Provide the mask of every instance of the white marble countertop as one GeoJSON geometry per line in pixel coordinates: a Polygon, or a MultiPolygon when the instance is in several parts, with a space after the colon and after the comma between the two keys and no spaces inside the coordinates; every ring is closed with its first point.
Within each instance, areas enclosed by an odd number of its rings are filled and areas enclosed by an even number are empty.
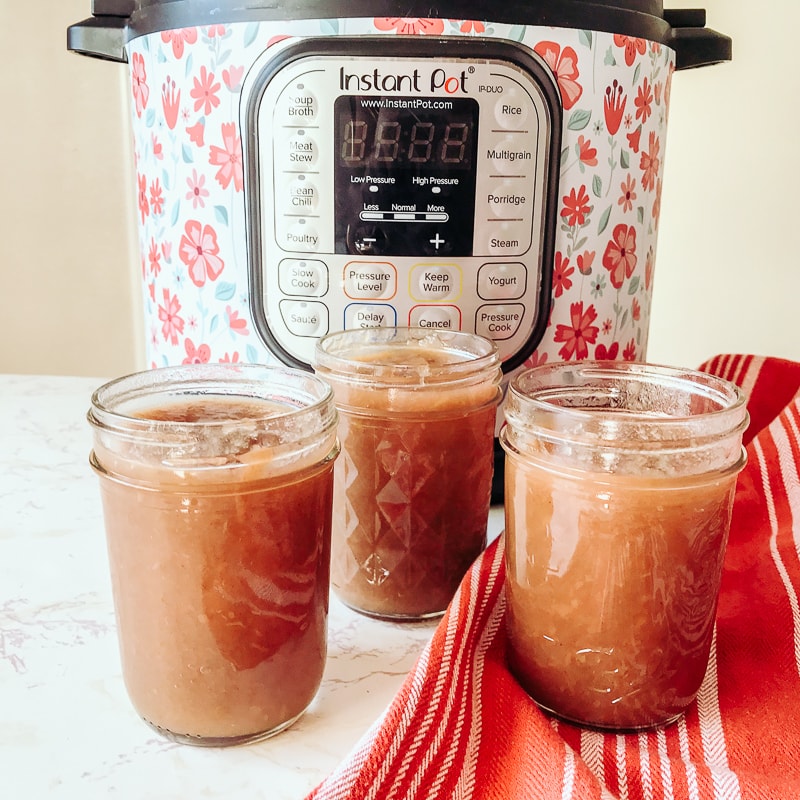
{"type": "MultiPolygon", "coordinates": [[[[329,656],[322,687],[310,709],[292,728],[267,741],[243,747],[211,749],[180,745],[161,739],[139,719],[128,702],[121,676],[98,486],[88,465],[90,434],[85,418],[91,391],[103,381],[85,378],[0,375],[0,796],[11,798],[109,798],[158,800],[172,798],[267,798],[273,800],[302,798],[343,759],[389,703],[434,630],[436,622],[401,625],[375,621],[353,613],[333,599],[329,628],[329,656]]],[[[496,534],[502,525],[502,508],[492,508],[489,534],[496,534]]]]}

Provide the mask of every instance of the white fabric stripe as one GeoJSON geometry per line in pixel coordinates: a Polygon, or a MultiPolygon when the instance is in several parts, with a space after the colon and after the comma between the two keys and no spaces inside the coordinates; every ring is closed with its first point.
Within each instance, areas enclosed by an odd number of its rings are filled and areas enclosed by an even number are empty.
{"type": "Polygon", "coordinates": [[[680,753],[682,761],[686,769],[688,800],[699,800],[699,788],[696,768],[694,764],[691,760],[688,731],[684,715],[677,723],[678,736],[680,753]]]}
{"type": "Polygon", "coordinates": [[[626,766],[626,737],[622,735],[616,735],[616,758],[617,774],[619,789],[619,800],[628,800],[629,796],[626,766]]]}
{"type": "MultiPolygon", "coordinates": [[[[766,498],[771,531],[769,546],[772,558],[786,593],[792,616],[795,669],[800,675],[800,607],[798,597],[780,553],[777,540],[779,532],[779,528],[772,486],[770,484],[770,475],[761,443],[756,439],[754,445],[761,474],[764,494],[766,498]]],[[[773,425],[770,429],[778,454],[781,475],[783,479],[785,490],[782,494],[789,502],[792,519],[792,537],[797,551],[800,532],[797,525],[800,520],[800,483],[798,483],[797,468],[793,459],[790,442],[782,425],[773,425]]],[[[793,432],[798,435],[796,424],[793,432]]]]}
{"type": "Polygon", "coordinates": [[[765,361],[765,357],[753,357],[748,365],[745,373],[737,376],[735,381],[743,391],[746,397],[749,398],[760,373],[762,367],[765,361]]]}
{"type": "MultiPolygon", "coordinates": [[[[453,796],[455,800],[468,800],[473,796],[482,729],[482,693],[483,677],[486,653],[494,640],[500,628],[505,609],[504,595],[500,595],[486,625],[484,634],[476,651],[474,662],[475,681],[472,696],[472,712],[473,722],[470,731],[467,753],[453,796]]],[[[502,545],[497,547],[495,559],[491,566],[485,594],[490,596],[499,577],[504,558],[504,551],[502,545]]]]}
{"type": "Polygon", "coordinates": [[[569,800],[573,795],[575,779],[575,755],[571,748],[565,744],[564,750],[565,752],[565,759],[562,792],[562,800],[569,800]]]}
{"type": "Polygon", "coordinates": [[[643,796],[646,800],[650,800],[654,797],[652,776],[650,768],[650,759],[648,745],[648,734],[644,733],[637,734],[639,749],[640,770],[643,796]]]}
{"type": "Polygon", "coordinates": [[[580,737],[580,754],[582,759],[586,764],[593,775],[603,784],[605,780],[603,765],[603,753],[604,735],[596,731],[592,731],[587,729],[582,729],[580,737]]]}
{"type": "Polygon", "coordinates": [[[738,778],[729,767],[718,696],[716,645],[716,627],[713,634],[708,668],[698,694],[697,703],[704,760],[711,773],[714,796],[720,800],[740,800],[741,794],[738,778]]]}
{"type": "Polygon", "coordinates": [[[664,800],[673,800],[674,794],[671,765],[667,749],[666,731],[662,728],[657,730],[656,734],[657,744],[657,752],[659,757],[661,778],[664,800]]]}

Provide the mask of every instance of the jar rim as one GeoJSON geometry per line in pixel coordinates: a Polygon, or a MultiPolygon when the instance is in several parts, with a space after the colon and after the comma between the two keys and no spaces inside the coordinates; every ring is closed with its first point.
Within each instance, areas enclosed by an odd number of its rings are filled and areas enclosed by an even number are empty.
{"type": "Polygon", "coordinates": [[[711,435],[743,430],[748,420],[745,393],[731,381],[697,370],[643,362],[583,361],[540,365],[521,372],[510,383],[507,405],[507,417],[513,418],[514,424],[526,429],[556,431],[559,437],[569,438],[573,431],[602,440],[619,439],[621,428],[653,425],[659,428],[659,441],[699,434],[700,426],[711,435]],[[670,392],[684,400],[659,408],[646,406],[649,400],[664,400],[670,392]],[[620,392],[621,385],[638,386],[632,397],[641,399],[641,407],[630,407],[631,392],[620,392]]]}
{"type": "Polygon", "coordinates": [[[131,373],[111,380],[98,387],[92,394],[87,418],[91,425],[108,430],[139,435],[157,430],[162,435],[191,435],[193,431],[223,429],[243,420],[261,425],[285,425],[310,415],[320,417],[324,429],[336,423],[332,388],[323,380],[312,373],[278,365],[219,363],[175,365],[131,373]],[[161,402],[191,397],[200,398],[228,398],[273,402],[279,407],[265,405],[263,414],[191,421],[155,420],[135,415],[135,409],[151,408],[161,402]]]}
{"type": "Polygon", "coordinates": [[[417,327],[385,326],[332,332],[321,337],[317,342],[315,350],[315,369],[344,378],[349,382],[369,381],[373,385],[376,381],[392,385],[414,384],[422,387],[465,378],[501,367],[499,351],[495,342],[479,335],[465,331],[447,331],[417,327]],[[371,350],[375,351],[408,347],[433,350],[439,353],[452,353],[454,358],[435,364],[427,364],[422,370],[419,364],[399,363],[371,360],[364,356],[371,350]]]}

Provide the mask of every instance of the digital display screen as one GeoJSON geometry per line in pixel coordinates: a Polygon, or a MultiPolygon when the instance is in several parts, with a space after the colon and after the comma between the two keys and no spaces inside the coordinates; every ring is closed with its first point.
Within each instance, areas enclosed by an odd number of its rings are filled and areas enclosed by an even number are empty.
{"type": "Polygon", "coordinates": [[[337,98],[335,115],[335,146],[341,166],[353,168],[423,169],[472,170],[477,132],[478,106],[473,99],[403,98],[348,96],[337,98]]]}
{"type": "Polygon", "coordinates": [[[367,256],[414,255],[440,257],[472,254],[473,243],[479,103],[473,98],[341,95],[334,102],[335,252],[367,256]]]}

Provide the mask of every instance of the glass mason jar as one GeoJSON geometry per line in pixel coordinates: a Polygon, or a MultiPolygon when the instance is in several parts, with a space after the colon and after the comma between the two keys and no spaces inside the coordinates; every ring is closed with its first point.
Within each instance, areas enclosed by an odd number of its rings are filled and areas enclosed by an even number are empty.
{"type": "Polygon", "coordinates": [[[541,707],[568,721],[606,730],[638,730],[664,725],[678,718],[697,694],[707,668],[737,475],[746,462],[741,437],[749,421],[744,398],[737,386],[703,373],[644,364],[583,362],[548,365],[523,372],[512,381],[505,405],[506,424],[500,438],[506,453],[506,585],[510,667],[523,687],[541,707]]]}
{"type": "Polygon", "coordinates": [[[312,374],[276,367],[218,364],[171,367],[138,373],[108,383],[94,392],[88,417],[93,433],[92,468],[99,475],[124,680],[133,705],[146,722],[172,740],[202,745],[236,744],[262,739],[287,727],[304,712],[319,688],[326,656],[333,462],[338,452],[335,409],[330,388],[312,374]]]}
{"type": "Polygon", "coordinates": [[[330,334],[318,340],[316,355],[316,372],[333,386],[338,412],[342,457],[336,465],[332,554],[332,585],[338,597],[351,608],[372,616],[394,619],[419,619],[443,614],[469,566],[485,547],[493,468],[494,430],[499,399],[500,363],[496,346],[487,339],[465,332],[444,332],[418,328],[366,328],[330,334]]]}

